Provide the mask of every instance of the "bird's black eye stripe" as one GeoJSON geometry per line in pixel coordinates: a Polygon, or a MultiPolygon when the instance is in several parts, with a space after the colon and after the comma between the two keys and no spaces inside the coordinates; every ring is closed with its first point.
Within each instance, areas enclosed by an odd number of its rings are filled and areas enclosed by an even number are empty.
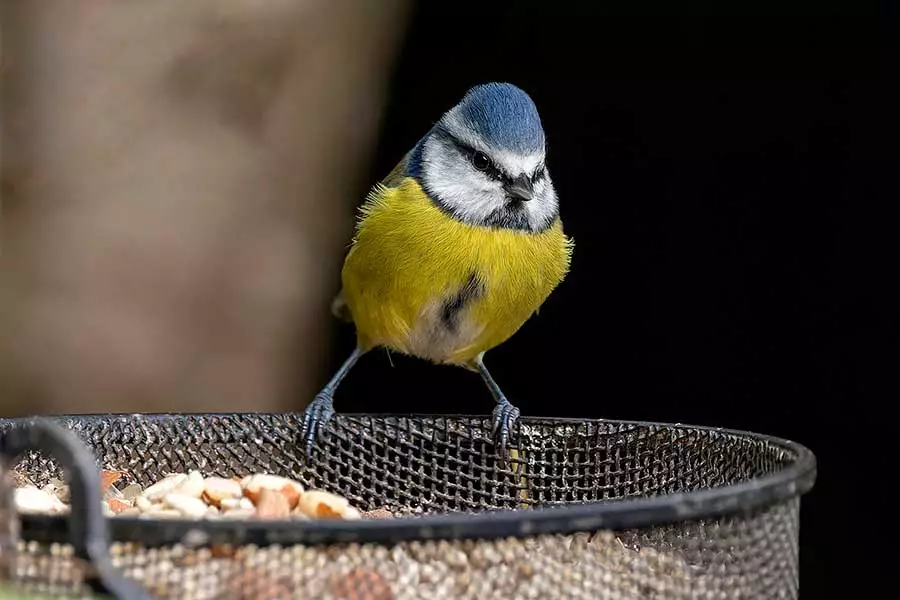
{"type": "Polygon", "coordinates": [[[489,157],[484,153],[473,148],[455,139],[454,141],[461,151],[479,171],[482,171],[490,177],[497,180],[504,180],[504,176],[489,157]]]}
{"type": "Polygon", "coordinates": [[[532,182],[536,182],[542,180],[546,175],[546,168],[545,164],[540,164],[533,174],[531,178],[532,182]]]}
{"type": "Polygon", "coordinates": [[[465,152],[476,169],[483,172],[493,179],[506,182],[509,178],[504,175],[496,166],[493,162],[485,153],[469,148],[465,152]]]}
{"type": "MultiPolygon", "coordinates": [[[[512,184],[513,178],[504,172],[491,160],[489,156],[479,151],[460,140],[445,128],[437,125],[433,130],[433,134],[452,143],[478,170],[484,173],[491,178],[506,185],[512,184]],[[483,164],[483,158],[487,158],[487,164],[483,164]],[[479,164],[475,165],[477,159],[479,164]],[[476,157],[480,154],[483,157],[476,157]]],[[[543,173],[539,176],[543,177],[543,173]]]]}
{"type": "Polygon", "coordinates": [[[447,137],[476,168],[495,180],[505,182],[511,181],[511,178],[507,177],[485,153],[479,151],[446,132],[447,137]]]}

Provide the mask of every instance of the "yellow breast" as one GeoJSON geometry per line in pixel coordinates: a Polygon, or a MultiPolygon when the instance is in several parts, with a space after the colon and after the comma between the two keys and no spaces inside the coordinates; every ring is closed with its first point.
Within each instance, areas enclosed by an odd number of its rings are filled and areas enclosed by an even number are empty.
{"type": "Polygon", "coordinates": [[[366,348],[381,346],[437,362],[464,364],[479,354],[507,340],[535,312],[566,275],[571,259],[572,241],[564,235],[560,219],[540,234],[468,225],[450,217],[429,199],[416,181],[406,177],[398,187],[376,187],[364,205],[354,241],[343,268],[343,294],[355,324],[360,345],[366,348]]]}

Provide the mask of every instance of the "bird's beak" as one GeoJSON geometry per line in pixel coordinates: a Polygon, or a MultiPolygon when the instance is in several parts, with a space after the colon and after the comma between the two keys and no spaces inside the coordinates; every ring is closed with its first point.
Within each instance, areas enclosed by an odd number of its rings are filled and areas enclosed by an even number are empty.
{"type": "Polygon", "coordinates": [[[527,202],[533,198],[534,194],[533,184],[528,176],[523,174],[510,183],[506,185],[505,189],[508,195],[513,198],[518,200],[527,202]]]}

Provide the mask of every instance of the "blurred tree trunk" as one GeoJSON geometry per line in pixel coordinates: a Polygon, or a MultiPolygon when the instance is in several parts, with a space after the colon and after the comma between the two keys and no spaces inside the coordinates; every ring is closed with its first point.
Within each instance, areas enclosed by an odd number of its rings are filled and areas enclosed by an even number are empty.
{"type": "Polygon", "coordinates": [[[328,308],[352,222],[353,196],[373,143],[387,87],[387,75],[406,21],[405,0],[131,0],[8,0],[3,6],[2,287],[0,291],[0,411],[3,415],[72,412],[297,410],[296,396],[311,397],[321,382],[331,323],[328,308]]]}

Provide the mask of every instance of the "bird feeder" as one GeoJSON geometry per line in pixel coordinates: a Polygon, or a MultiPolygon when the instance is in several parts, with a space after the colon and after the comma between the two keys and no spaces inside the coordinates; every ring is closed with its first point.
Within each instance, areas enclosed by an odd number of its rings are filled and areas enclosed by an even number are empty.
{"type": "Polygon", "coordinates": [[[808,449],[789,441],[746,432],[682,425],[600,420],[520,419],[508,455],[500,456],[490,438],[490,420],[483,417],[336,415],[307,459],[301,451],[301,414],[284,414],[109,415],[0,420],[3,482],[0,497],[0,590],[84,597],[151,598],[344,598],[395,599],[430,598],[589,598],[609,599],[796,598],[799,592],[798,549],[800,497],[814,485],[816,460],[808,449]]]}

